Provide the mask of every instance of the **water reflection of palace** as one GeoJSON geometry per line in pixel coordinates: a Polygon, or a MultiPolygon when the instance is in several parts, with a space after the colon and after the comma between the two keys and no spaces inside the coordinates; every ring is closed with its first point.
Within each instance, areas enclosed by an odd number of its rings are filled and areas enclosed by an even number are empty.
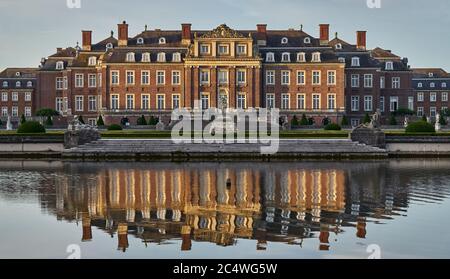
{"type": "Polygon", "coordinates": [[[335,239],[343,231],[352,232],[358,238],[366,238],[367,232],[366,222],[378,222],[405,213],[408,203],[410,177],[389,171],[385,163],[369,163],[348,167],[336,163],[268,164],[175,164],[141,165],[111,164],[107,165],[83,163],[79,164],[68,164],[63,167],[65,175],[51,177],[55,189],[44,189],[41,198],[59,219],[82,223],[82,241],[92,241],[92,226],[100,229],[118,238],[118,249],[125,251],[129,247],[128,236],[132,235],[141,239],[145,245],[149,243],[163,243],[173,239],[181,241],[181,250],[194,249],[193,242],[205,241],[224,246],[233,245],[240,239],[256,239],[256,249],[265,251],[267,242],[282,242],[300,246],[305,238],[318,238],[318,250],[330,250],[330,239],[335,239]]]}

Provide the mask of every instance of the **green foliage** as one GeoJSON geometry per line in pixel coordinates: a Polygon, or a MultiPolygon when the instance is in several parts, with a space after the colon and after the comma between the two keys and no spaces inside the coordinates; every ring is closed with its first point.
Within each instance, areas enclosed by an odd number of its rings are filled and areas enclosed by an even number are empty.
{"type": "Polygon", "coordinates": [[[326,130],[330,130],[339,131],[342,129],[341,126],[335,123],[330,123],[326,125],[324,129],[326,130]]]}
{"type": "Polygon", "coordinates": [[[450,109],[449,108],[445,108],[447,109],[443,109],[441,112],[441,115],[446,117],[450,117],[450,109]]]}
{"type": "Polygon", "coordinates": [[[153,125],[153,126],[158,124],[159,120],[159,118],[152,116],[151,116],[149,121],[148,124],[149,125],[153,125]]]}
{"type": "Polygon", "coordinates": [[[409,109],[405,108],[400,108],[392,114],[395,114],[393,115],[400,116],[411,116],[415,114],[415,112],[409,109]]]}
{"type": "Polygon", "coordinates": [[[107,130],[110,131],[116,131],[123,130],[122,126],[121,126],[117,124],[110,124],[112,125],[108,126],[107,130]]]}
{"type": "Polygon", "coordinates": [[[423,115],[421,119],[422,121],[427,122],[427,118],[426,115],[423,115]]]}
{"type": "Polygon", "coordinates": [[[103,121],[102,115],[100,115],[97,121],[97,126],[100,126],[98,127],[102,126],[106,125],[104,123],[104,119],[103,121]]]}
{"type": "Polygon", "coordinates": [[[143,114],[142,116],[137,119],[137,125],[147,125],[147,122],[143,114]]]}
{"type": "Polygon", "coordinates": [[[309,118],[308,119],[308,125],[312,126],[312,124],[313,126],[315,122],[313,118],[311,117],[309,118]]]}
{"type": "Polygon", "coordinates": [[[348,119],[346,115],[343,115],[343,117],[341,121],[341,126],[348,126],[349,124],[349,123],[348,119]]]}
{"type": "Polygon", "coordinates": [[[444,126],[447,125],[446,116],[441,116],[439,120],[439,124],[444,126]]]}
{"type": "Polygon", "coordinates": [[[81,124],[85,124],[85,123],[82,116],[80,115],[78,116],[78,120],[81,124]]]}
{"type": "Polygon", "coordinates": [[[294,115],[291,121],[291,126],[297,127],[298,125],[299,127],[299,122],[297,117],[298,116],[294,115]]]}
{"type": "Polygon", "coordinates": [[[303,114],[300,122],[300,125],[304,126],[308,125],[308,120],[305,114],[303,114]]]}
{"type": "Polygon", "coordinates": [[[44,108],[42,109],[41,109],[36,112],[36,116],[46,117],[53,116],[58,116],[59,114],[59,112],[53,109],[49,108],[44,108]]]}
{"type": "Polygon", "coordinates": [[[128,125],[126,124],[129,123],[129,119],[127,117],[123,117],[120,122],[122,126],[128,125]]]}
{"type": "Polygon", "coordinates": [[[435,133],[435,127],[431,124],[427,122],[423,121],[417,121],[419,122],[414,122],[409,124],[406,129],[406,133],[435,133]]]}
{"type": "Polygon", "coordinates": [[[20,124],[24,124],[26,121],[26,119],[24,115],[22,114],[20,121],[20,124]]]}
{"type": "Polygon", "coordinates": [[[45,127],[38,122],[36,121],[27,121],[19,126],[17,133],[21,134],[28,133],[44,133],[46,132],[45,127]]]}
{"type": "Polygon", "coordinates": [[[4,125],[3,124],[2,120],[0,118],[0,126],[4,125]]]}
{"type": "Polygon", "coordinates": [[[365,124],[367,124],[371,122],[371,118],[367,112],[364,117],[363,122],[365,124]]]}
{"type": "Polygon", "coordinates": [[[391,114],[389,121],[389,125],[395,126],[396,124],[397,126],[397,121],[394,114],[391,114]]]}
{"type": "Polygon", "coordinates": [[[45,122],[45,125],[48,126],[53,126],[52,116],[51,118],[51,116],[47,116],[47,118],[45,122]]]}
{"type": "Polygon", "coordinates": [[[330,122],[330,121],[328,117],[324,117],[326,118],[323,118],[322,123],[325,127],[326,126],[331,123],[330,122]]]}

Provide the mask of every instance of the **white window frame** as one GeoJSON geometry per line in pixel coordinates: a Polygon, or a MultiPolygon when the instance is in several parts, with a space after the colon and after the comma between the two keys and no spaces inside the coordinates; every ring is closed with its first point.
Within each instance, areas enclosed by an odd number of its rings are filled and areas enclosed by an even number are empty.
{"type": "Polygon", "coordinates": [[[360,75],[358,74],[351,74],[351,87],[354,88],[359,88],[360,86],[360,75]]]}
{"type": "Polygon", "coordinates": [[[165,71],[161,70],[158,70],[156,73],[156,84],[159,85],[164,85],[166,84],[165,77],[165,71]]]}
{"type": "Polygon", "coordinates": [[[298,110],[306,110],[306,94],[302,93],[301,93],[297,94],[297,96],[296,105],[298,110]]]}
{"type": "Polygon", "coordinates": [[[142,70],[144,71],[141,71],[141,85],[150,85],[150,71],[146,70],[142,70]]]}
{"type": "Polygon", "coordinates": [[[247,107],[247,102],[246,93],[240,92],[237,94],[236,107],[238,109],[246,109],[247,107]]]}
{"type": "Polygon", "coordinates": [[[19,100],[19,96],[18,92],[12,92],[11,94],[11,98],[12,102],[18,102],[19,100]]]}
{"type": "Polygon", "coordinates": [[[437,102],[437,93],[435,92],[430,92],[430,102],[437,102]]]}
{"type": "Polygon", "coordinates": [[[390,112],[394,112],[394,111],[398,110],[399,106],[399,100],[398,96],[391,96],[390,99],[390,112]],[[397,105],[396,109],[394,105],[396,103],[397,105]]]}
{"type": "Polygon", "coordinates": [[[158,110],[165,110],[166,105],[165,102],[165,94],[157,94],[156,97],[156,105],[158,110]],[[159,102],[163,101],[162,102],[162,103],[159,102]],[[163,98],[160,98],[161,97],[163,98]]]}
{"type": "Polygon", "coordinates": [[[56,84],[55,87],[56,85],[56,90],[63,90],[64,88],[64,81],[63,77],[56,77],[56,81],[55,79],[56,84]]]}
{"type": "Polygon", "coordinates": [[[364,88],[373,88],[373,74],[364,74],[364,88]]]}
{"type": "Polygon", "coordinates": [[[444,102],[448,102],[448,92],[442,92],[441,95],[441,101],[444,102]]]}
{"type": "Polygon", "coordinates": [[[410,96],[408,98],[408,109],[412,111],[414,111],[414,97],[410,96]]]}
{"type": "Polygon", "coordinates": [[[247,74],[246,70],[244,69],[238,69],[236,72],[236,79],[238,84],[241,85],[245,85],[247,82],[246,74],[247,74]]]}
{"type": "Polygon", "coordinates": [[[400,89],[401,87],[401,78],[399,77],[392,77],[392,89],[400,89]]]}
{"type": "Polygon", "coordinates": [[[289,62],[291,61],[290,57],[290,53],[288,52],[284,52],[283,54],[282,52],[282,57],[281,62],[289,62]]]}
{"type": "Polygon", "coordinates": [[[316,111],[321,109],[321,95],[316,93],[313,93],[312,96],[312,108],[315,112],[316,111]],[[316,107],[316,103],[317,101],[317,105],[316,107]]]}
{"type": "Polygon", "coordinates": [[[2,99],[1,97],[2,102],[7,102],[8,100],[8,94],[9,96],[8,92],[2,92],[2,99]]]}
{"type": "Polygon", "coordinates": [[[141,110],[149,110],[150,108],[150,94],[142,94],[141,97],[141,110]]]}
{"type": "Polygon", "coordinates": [[[95,95],[89,95],[88,98],[88,111],[93,112],[93,111],[97,111],[98,107],[97,102],[97,96],[95,95]]]}
{"type": "Polygon", "coordinates": [[[271,108],[275,108],[275,94],[271,93],[267,93],[269,94],[266,94],[266,108],[270,109],[271,108]]]}
{"type": "Polygon", "coordinates": [[[281,71],[281,85],[290,85],[290,71],[288,70],[285,70],[281,71]]]}
{"type": "Polygon", "coordinates": [[[203,85],[209,85],[210,83],[210,70],[208,69],[201,69],[199,73],[200,77],[200,84],[203,85]]]}
{"type": "Polygon", "coordinates": [[[120,84],[120,72],[116,70],[112,70],[114,71],[111,71],[111,80],[110,82],[112,86],[116,86],[120,84]],[[117,79],[117,82],[115,82],[115,79],[117,79]]]}
{"type": "Polygon", "coordinates": [[[351,110],[352,112],[356,112],[360,111],[360,105],[359,96],[351,96],[351,110]]]}
{"type": "Polygon", "coordinates": [[[97,86],[97,75],[95,74],[88,74],[88,87],[91,88],[96,88],[97,86]]]}
{"type": "Polygon", "coordinates": [[[424,93],[422,92],[418,92],[417,95],[417,101],[419,102],[423,102],[424,100],[424,93]]]}
{"type": "Polygon", "coordinates": [[[30,117],[32,116],[31,107],[27,106],[24,108],[24,113],[25,117],[30,117]]]}
{"type": "Polygon", "coordinates": [[[360,67],[360,58],[358,57],[352,57],[351,62],[351,67],[360,67]]]}
{"type": "Polygon", "coordinates": [[[157,62],[162,63],[166,62],[166,53],[162,52],[159,52],[157,55],[157,62]]]}
{"type": "Polygon", "coordinates": [[[135,85],[135,71],[133,70],[126,70],[126,74],[125,72],[126,78],[126,85],[135,85]]]}
{"type": "Polygon", "coordinates": [[[120,98],[119,94],[111,94],[110,101],[110,106],[112,110],[119,110],[120,108],[120,98]],[[115,106],[116,105],[118,106],[115,106]]]}
{"type": "Polygon", "coordinates": [[[373,96],[367,95],[365,96],[364,97],[364,111],[367,112],[372,112],[373,110],[373,96]]]}
{"type": "Polygon", "coordinates": [[[267,52],[266,55],[266,62],[275,62],[275,56],[273,52],[267,52]]]}
{"type": "Polygon", "coordinates": [[[79,112],[83,112],[84,110],[84,96],[80,95],[76,95],[75,98],[75,111],[79,112]],[[81,108],[80,106],[81,103],[81,108]]]}
{"type": "Polygon", "coordinates": [[[175,109],[180,108],[181,102],[181,95],[179,94],[172,94],[172,109],[175,109]]]}
{"type": "Polygon", "coordinates": [[[275,85],[275,71],[273,70],[266,70],[266,85],[275,85]]]}
{"type": "Polygon", "coordinates": [[[321,85],[321,71],[319,70],[313,70],[312,73],[312,78],[311,76],[312,81],[312,85],[321,85]],[[318,77],[318,82],[315,82],[315,78],[318,77]],[[317,74],[318,72],[318,76],[314,74],[317,74]]]}
{"type": "Polygon", "coordinates": [[[336,71],[334,70],[330,70],[328,71],[327,72],[327,84],[330,85],[336,85],[336,71]]]}
{"type": "Polygon", "coordinates": [[[25,102],[29,102],[32,101],[32,93],[30,92],[25,92],[25,98],[24,96],[25,102]]]}
{"type": "Polygon", "coordinates": [[[180,85],[181,83],[181,71],[177,70],[173,70],[172,73],[172,85],[180,85]]]}
{"type": "Polygon", "coordinates": [[[284,94],[281,94],[281,109],[288,110],[290,109],[290,94],[286,93],[282,93],[284,94]]]}
{"type": "Polygon", "coordinates": [[[135,95],[133,94],[126,94],[125,98],[126,110],[134,110],[135,108],[135,95]]]}
{"type": "Polygon", "coordinates": [[[84,86],[84,74],[78,73],[76,74],[75,75],[75,88],[83,88],[84,86]]]}
{"type": "Polygon", "coordinates": [[[332,93],[328,94],[327,95],[327,109],[330,110],[336,110],[336,94],[332,93]],[[329,105],[332,104],[331,106],[329,105]]]}

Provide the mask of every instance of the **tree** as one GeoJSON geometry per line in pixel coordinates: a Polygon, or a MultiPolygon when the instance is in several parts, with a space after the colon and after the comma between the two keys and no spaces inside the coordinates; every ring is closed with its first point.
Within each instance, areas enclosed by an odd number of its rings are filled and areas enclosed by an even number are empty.
{"type": "Polygon", "coordinates": [[[341,122],[341,126],[348,126],[349,124],[348,119],[346,115],[343,115],[341,122]]]}
{"type": "Polygon", "coordinates": [[[394,115],[395,114],[391,114],[389,121],[389,125],[395,126],[397,125],[397,121],[394,115]]]}
{"type": "Polygon", "coordinates": [[[441,115],[439,119],[439,124],[443,126],[447,125],[446,117],[441,115]]]}
{"type": "Polygon", "coordinates": [[[427,118],[426,115],[423,115],[421,119],[422,121],[427,122],[427,118]]]}
{"type": "Polygon", "coordinates": [[[24,114],[22,114],[20,122],[20,124],[24,124],[26,122],[26,118],[25,118],[24,114]]]}
{"type": "Polygon", "coordinates": [[[100,126],[98,127],[103,126],[105,125],[103,120],[102,115],[100,115],[97,121],[97,126],[100,126]]]}
{"type": "Polygon", "coordinates": [[[85,123],[82,116],[80,115],[78,116],[78,120],[81,124],[85,124],[85,123]]]}
{"type": "Polygon", "coordinates": [[[308,125],[308,120],[305,114],[303,114],[301,119],[300,124],[301,126],[305,126],[308,125]]]}
{"type": "Polygon", "coordinates": [[[60,115],[59,112],[53,109],[49,108],[42,108],[36,112],[36,116],[45,117],[51,117],[60,115]]]}
{"type": "Polygon", "coordinates": [[[366,113],[364,117],[363,122],[365,124],[367,124],[371,122],[371,119],[368,113],[366,113]]]}
{"type": "Polygon", "coordinates": [[[314,125],[315,122],[313,118],[311,117],[309,118],[308,119],[308,125],[310,126],[314,125]]]}
{"type": "Polygon", "coordinates": [[[137,125],[147,125],[147,122],[143,114],[142,116],[137,119],[137,125]]]}
{"type": "Polygon", "coordinates": [[[158,124],[159,120],[160,119],[153,116],[151,116],[149,121],[148,124],[149,125],[153,125],[153,126],[158,124]]]}
{"type": "Polygon", "coordinates": [[[294,115],[291,121],[291,125],[295,127],[299,126],[299,123],[298,119],[296,115],[294,115]]]}
{"type": "Polygon", "coordinates": [[[326,118],[323,118],[322,122],[323,126],[328,126],[326,125],[330,124],[330,121],[328,117],[324,117],[326,118]]]}

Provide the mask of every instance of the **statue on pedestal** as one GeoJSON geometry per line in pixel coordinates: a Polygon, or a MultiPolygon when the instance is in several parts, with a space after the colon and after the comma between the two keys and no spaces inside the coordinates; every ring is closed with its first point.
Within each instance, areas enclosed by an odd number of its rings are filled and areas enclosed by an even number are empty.
{"type": "Polygon", "coordinates": [[[435,129],[436,131],[440,131],[441,130],[440,117],[441,117],[439,113],[438,112],[436,116],[435,129]]]}
{"type": "Polygon", "coordinates": [[[381,125],[380,124],[381,113],[379,109],[378,108],[374,115],[372,115],[370,125],[369,123],[368,128],[375,129],[379,129],[381,125]]]}
{"type": "Polygon", "coordinates": [[[404,127],[406,128],[409,124],[409,119],[406,115],[404,121],[404,127]]]}
{"type": "Polygon", "coordinates": [[[12,123],[11,124],[11,119],[10,115],[8,115],[6,127],[6,130],[9,131],[13,130],[12,123]]]}

